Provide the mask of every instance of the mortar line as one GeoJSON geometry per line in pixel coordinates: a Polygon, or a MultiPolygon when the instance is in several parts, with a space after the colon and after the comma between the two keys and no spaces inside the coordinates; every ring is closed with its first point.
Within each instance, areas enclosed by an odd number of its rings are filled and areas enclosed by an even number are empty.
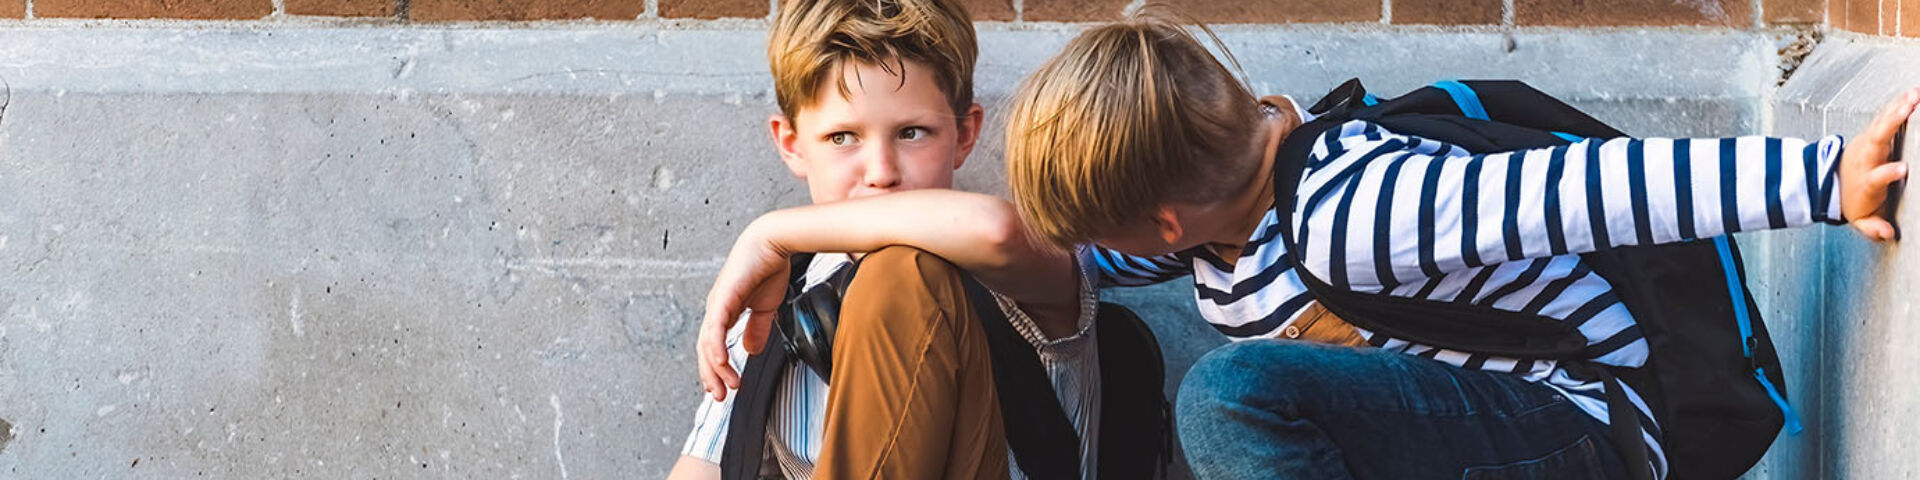
{"type": "Polygon", "coordinates": [[[1392,24],[1392,0],[1381,0],[1382,5],[1381,9],[1382,12],[1380,22],[1381,24],[1388,25],[1392,24]]]}
{"type": "Polygon", "coordinates": [[[272,0],[271,4],[272,6],[272,11],[267,18],[278,18],[286,16],[286,9],[285,0],[272,0]]]}
{"type": "Polygon", "coordinates": [[[1763,0],[1751,0],[1752,20],[1751,26],[1755,28],[1764,28],[1766,24],[1764,18],[1764,9],[1763,0]]]}
{"type": "Polygon", "coordinates": [[[643,0],[643,10],[638,18],[643,20],[650,19],[655,19],[659,18],[659,11],[658,0],[643,0]]]}
{"type": "Polygon", "coordinates": [[[23,14],[23,19],[32,19],[36,18],[34,10],[35,5],[33,0],[26,0],[25,6],[25,10],[23,14]]]}
{"type": "Polygon", "coordinates": [[[1515,0],[1503,0],[1501,16],[1501,25],[1507,27],[1515,27],[1516,8],[1515,0]]]}
{"type": "Polygon", "coordinates": [[[395,7],[395,18],[401,22],[410,22],[410,0],[397,0],[395,7]]]}

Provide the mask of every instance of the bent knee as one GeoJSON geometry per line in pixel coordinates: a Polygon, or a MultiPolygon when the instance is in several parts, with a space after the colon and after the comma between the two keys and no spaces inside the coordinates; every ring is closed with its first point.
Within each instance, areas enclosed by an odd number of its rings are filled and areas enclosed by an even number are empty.
{"type": "Polygon", "coordinates": [[[861,300],[900,301],[926,301],[945,306],[964,299],[964,289],[961,279],[961,270],[943,258],[921,249],[902,246],[891,246],[866,255],[862,260],[847,293],[848,304],[861,300]]]}
{"type": "Polygon", "coordinates": [[[1269,405],[1289,402],[1295,394],[1316,389],[1314,385],[1328,369],[1339,369],[1337,356],[1341,354],[1335,348],[1306,342],[1277,340],[1251,340],[1224,345],[1208,352],[1195,362],[1183,380],[1176,401],[1176,410],[1181,415],[1204,415],[1209,410],[1253,403],[1269,405]]]}
{"type": "Polygon", "coordinates": [[[936,316],[957,317],[970,310],[960,269],[938,256],[917,248],[893,246],[868,254],[861,261],[860,266],[848,288],[838,328],[842,331],[872,328],[875,324],[894,322],[910,317],[929,319],[936,316]]]}

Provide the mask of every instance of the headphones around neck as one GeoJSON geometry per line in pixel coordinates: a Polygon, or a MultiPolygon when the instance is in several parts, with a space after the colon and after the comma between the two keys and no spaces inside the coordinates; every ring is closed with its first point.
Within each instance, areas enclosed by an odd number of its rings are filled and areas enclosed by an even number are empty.
{"type": "Polygon", "coordinates": [[[811,369],[824,380],[830,380],[833,339],[837,326],[842,301],[860,263],[856,261],[841,267],[820,284],[807,287],[804,275],[800,275],[788,286],[787,303],[781,311],[776,326],[786,338],[785,347],[789,354],[811,369]]]}

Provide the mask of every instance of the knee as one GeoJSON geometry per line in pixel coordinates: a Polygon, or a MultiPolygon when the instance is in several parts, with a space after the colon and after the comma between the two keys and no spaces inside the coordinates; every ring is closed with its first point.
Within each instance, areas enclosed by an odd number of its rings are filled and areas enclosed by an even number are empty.
{"type": "Polygon", "coordinates": [[[913,247],[893,246],[868,254],[861,260],[859,269],[849,287],[848,298],[877,295],[892,298],[910,297],[946,299],[952,292],[961,288],[960,269],[944,259],[931,253],[913,247]]]}
{"type": "Polygon", "coordinates": [[[1197,361],[1183,379],[1176,400],[1176,415],[1185,422],[1228,415],[1230,411],[1248,408],[1278,412],[1294,411],[1299,397],[1316,390],[1322,373],[1339,367],[1332,365],[1328,353],[1335,353],[1328,347],[1296,341],[1254,340],[1228,344],[1210,351],[1197,361]]]}
{"type": "Polygon", "coordinates": [[[886,321],[884,317],[904,311],[932,313],[941,309],[949,309],[966,300],[960,270],[944,259],[923,250],[895,245],[870,253],[861,260],[859,268],[848,288],[838,329],[864,328],[876,322],[886,321]]]}

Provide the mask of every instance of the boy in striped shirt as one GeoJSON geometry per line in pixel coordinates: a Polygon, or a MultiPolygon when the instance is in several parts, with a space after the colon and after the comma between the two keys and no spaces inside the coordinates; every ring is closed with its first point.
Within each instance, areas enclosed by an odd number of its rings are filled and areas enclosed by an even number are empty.
{"type": "MultiPolygon", "coordinates": [[[[936,224],[996,224],[1061,245],[1098,245],[1078,250],[1102,286],[1150,284],[1190,276],[1204,319],[1236,341],[1204,356],[1187,376],[1177,401],[1183,450],[1200,478],[1451,478],[1510,474],[1526,478],[1626,478],[1620,448],[1645,449],[1656,477],[1667,472],[1659,431],[1634,391],[1646,445],[1614,445],[1602,384],[1570,375],[1552,361],[1445,350],[1360,330],[1368,350],[1291,341],[1318,312],[1292,261],[1340,288],[1532,313],[1572,323],[1587,337],[1591,362],[1633,368],[1645,362],[1648,346],[1609,284],[1583,264],[1578,253],[1817,223],[1849,224],[1873,240],[1894,241],[1895,231],[1881,210],[1888,186],[1906,178],[1906,165],[1887,162],[1893,137],[1920,100],[1920,89],[1901,96],[1851,142],[1835,136],[1813,141],[1752,137],[1725,139],[1591,139],[1560,147],[1483,155],[1440,141],[1401,134],[1361,120],[1340,124],[1311,139],[1288,136],[1312,118],[1286,97],[1255,98],[1178,22],[1146,16],[1086,31],[1026,80],[1012,101],[1007,138],[1008,179],[1021,219],[997,216],[996,198],[944,191],[907,192],[891,201],[950,205],[957,214],[918,221],[895,214],[896,243],[992,250],[990,238],[941,238],[936,224]],[[1278,211],[1272,181],[1283,143],[1312,142],[1290,211],[1278,211]],[[1282,221],[1296,230],[1297,245],[1281,241],[1282,221]]],[[[1017,270],[1037,262],[1017,257],[977,268],[1017,270]]],[[[728,290],[754,282],[724,274],[715,294],[728,290]]]]}
{"type": "MultiPolygon", "coordinates": [[[[1294,264],[1337,288],[1531,313],[1571,323],[1587,338],[1587,360],[1608,366],[1639,367],[1649,347],[1626,307],[1577,254],[1622,246],[1667,243],[1771,228],[1850,223],[1871,239],[1892,240],[1896,234],[1880,210],[1888,185],[1906,178],[1906,166],[1887,162],[1893,137],[1920,99],[1920,90],[1905,93],[1851,143],[1835,136],[1813,141],[1755,137],[1724,139],[1589,139],[1558,147],[1501,153],[1468,151],[1445,142],[1398,133],[1365,121],[1343,122],[1310,139],[1288,136],[1308,119],[1283,98],[1255,99],[1177,23],[1148,18],[1088,31],[1033,76],[1014,101],[1007,152],[1010,186],[1030,229],[1059,244],[1098,243],[1101,271],[1134,284],[1192,275],[1207,320],[1237,339],[1277,337],[1312,301],[1294,264]],[[1278,211],[1273,191],[1276,157],[1297,141],[1310,146],[1289,211],[1278,211]],[[1284,221],[1296,232],[1293,246],[1275,239],[1284,221]],[[1100,85],[1100,97],[1083,94],[1086,85],[1100,85]]],[[[1374,349],[1355,350],[1279,341],[1241,341],[1207,354],[1187,375],[1176,413],[1187,454],[1200,478],[1434,478],[1516,473],[1528,478],[1623,478],[1631,468],[1616,451],[1645,448],[1655,476],[1667,471],[1657,426],[1629,384],[1625,393],[1639,409],[1645,445],[1613,445],[1602,383],[1570,374],[1554,362],[1441,349],[1362,331],[1374,349]]]]}

